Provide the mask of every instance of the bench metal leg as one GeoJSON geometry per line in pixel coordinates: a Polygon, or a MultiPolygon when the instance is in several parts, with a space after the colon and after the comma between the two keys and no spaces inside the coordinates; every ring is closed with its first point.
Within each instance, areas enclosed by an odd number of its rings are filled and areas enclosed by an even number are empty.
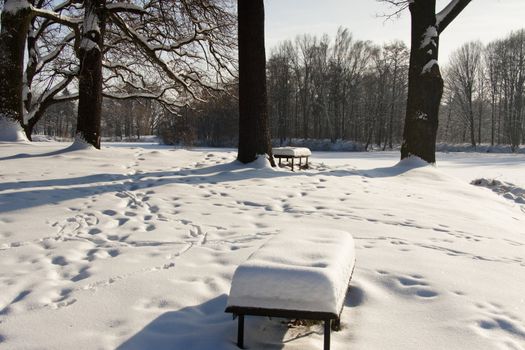
{"type": "Polygon", "coordinates": [[[331,329],[334,331],[340,331],[341,329],[341,322],[339,317],[332,321],[331,329]]]}
{"type": "Polygon", "coordinates": [[[241,349],[245,348],[244,347],[243,343],[244,341],[244,315],[238,315],[238,329],[237,346],[241,349]]]}
{"type": "Polygon", "coordinates": [[[325,320],[324,331],[324,350],[330,350],[330,340],[331,324],[331,320],[329,319],[327,320],[325,320]]]}

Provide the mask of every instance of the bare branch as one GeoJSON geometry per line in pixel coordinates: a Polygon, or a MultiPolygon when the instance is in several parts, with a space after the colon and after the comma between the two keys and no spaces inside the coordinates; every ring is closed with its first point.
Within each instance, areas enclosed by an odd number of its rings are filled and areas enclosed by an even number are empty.
{"type": "Polygon", "coordinates": [[[436,15],[436,23],[439,33],[443,32],[446,28],[463,10],[472,0],[451,0],[451,2],[441,11],[436,15]]]}

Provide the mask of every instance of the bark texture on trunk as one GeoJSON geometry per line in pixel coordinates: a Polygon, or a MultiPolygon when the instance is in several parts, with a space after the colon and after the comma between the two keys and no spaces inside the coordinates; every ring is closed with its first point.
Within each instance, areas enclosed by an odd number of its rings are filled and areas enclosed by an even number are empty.
{"type": "Polygon", "coordinates": [[[401,159],[414,155],[419,157],[430,163],[435,163],[435,148],[438,124],[438,115],[443,89],[443,81],[438,64],[439,31],[437,27],[435,10],[436,0],[417,0],[410,4],[410,10],[412,22],[408,96],[403,141],[401,151],[401,159]]]}
{"type": "Polygon", "coordinates": [[[105,22],[105,0],[84,0],[85,11],[84,18],[84,24],[79,52],[80,67],[79,80],[79,100],[77,122],[77,137],[92,145],[100,150],[101,113],[102,107],[102,59],[103,41],[105,22]]]}
{"type": "Polygon", "coordinates": [[[6,0],[4,4],[4,10],[1,15],[0,48],[0,117],[18,123],[21,129],[24,122],[23,94],[24,54],[26,40],[32,13],[30,5],[27,2],[19,0],[6,0]]]}
{"type": "Polygon", "coordinates": [[[264,37],[264,7],[263,0],[238,0],[239,83],[239,137],[238,160],[245,164],[254,161],[258,155],[268,155],[272,166],[275,166],[272,154],[267,107],[266,72],[266,63],[264,37]]]}

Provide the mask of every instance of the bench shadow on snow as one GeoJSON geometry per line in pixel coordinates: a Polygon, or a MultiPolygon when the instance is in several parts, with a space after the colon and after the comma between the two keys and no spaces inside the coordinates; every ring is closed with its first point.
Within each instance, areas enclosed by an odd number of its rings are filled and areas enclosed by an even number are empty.
{"type": "MultiPolygon", "coordinates": [[[[356,286],[354,282],[351,282],[350,286],[347,293],[345,300],[345,307],[352,308],[358,307],[359,306],[365,301],[365,294],[363,289],[358,286],[356,286]]],[[[353,320],[345,320],[350,322],[353,320]]]]}
{"type": "MultiPolygon", "coordinates": [[[[147,325],[140,331],[116,348],[116,350],[142,350],[147,349],[166,350],[171,349],[232,350],[238,349],[236,345],[237,327],[237,320],[232,320],[231,314],[224,312],[227,302],[227,295],[223,294],[200,305],[186,307],[180,310],[167,312],[161,315],[147,325]]],[[[320,342],[322,342],[322,329],[311,329],[291,337],[286,336],[288,329],[286,325],[287,321],[282,319],[251,316],[246,316],[245,325],[245,348],[257,349],[261,348],[268,349],[282,349],[285,344],[318,332],[320,342]]],[[[364,290],[352,283],[345,300],[345,308],[352,309],[361,305],[365,300],[364,290]]],[[[343,323],[353,323],[353,319],[343,319],[343,323]]]]}
{"type": "MultiPolygon", "coordinates": [[[[237,320],[232,320],[232,315],[224,312],[227,301],[227,295],[223,294],[202,304],[164,313],[152,321],[141,330],[116,348],[116,350],[136,350],[153,349],[157,350],[186,349],[217,350],[233,350],[238,349],[236,344],[237,330],[237,320]]],[[[265,349],[283,349],[283,339],[287,329],[284,325],[273,326],[268,327],[269,321],[263,317],[246,317],[245,328],[245,348],[259,349],[263,343],[265,349]]]]}

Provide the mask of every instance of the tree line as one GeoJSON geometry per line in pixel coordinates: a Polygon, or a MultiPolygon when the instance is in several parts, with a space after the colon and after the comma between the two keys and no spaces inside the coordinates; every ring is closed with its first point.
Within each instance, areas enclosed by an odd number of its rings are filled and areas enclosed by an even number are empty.
{"type": "Polygon", "coordinates": [[[508,144],[514,149],[525,142],[525,30],[520,30],[510,34],[506,37],[489,43],[485,46],[478,42],[468,42],[458,49],[451,55],[449,64],[445,71],[446,88],[444,106],[441,118],[441,138],[446,141],[459,142],[468,142],[474,147],[479,143],[502,144],[508,144]]]}
{"type": "MultiPolygon", "coordinates": [[[[270,114],[272,121],[272,135],[282,140],[289,138],[318,138],[351,140],[362,143],[367,149],[369,145],[385,149],[402,142],[405,111],[408,91],[407,81],[409,62],[409,49],[400,41],[379,46],[368,41],[353,40],[348,29],[339,29],[334,40],[326,36],[318,37],[303,34],[294,40],[281,43],[271,52],[267,68],[270,114]]],[[[443,69],[444,85],[444,95],[439,114],[438,138],[441,142],[454,143],[469,143],[474,147],[480,143],[512,145],[513,150],[525,141],[525,30],[520,30],[484,45],[479,42],[468,42],[453,52],[443,69]]]]}
{"type": "Polygon", "coordinates": [[[320,37],[308,35],[299,36],[293,41],[286,41],[278,45],[272,52],[269,58],[267,68],[270,113],[272,121],[272,134],[282,142],[290,138],[325,138],[334,141],[340,139],[358,141],[368,146],[373,143],[385,148],[399,142],[402,134],[402,122],[407,96],[406,84],[408,71],[409,50],[403,42],[398,41],[380,46],[368,41],[355,40],[348,29],[340,28],[332,41],[326,34],[320,37]]]}

